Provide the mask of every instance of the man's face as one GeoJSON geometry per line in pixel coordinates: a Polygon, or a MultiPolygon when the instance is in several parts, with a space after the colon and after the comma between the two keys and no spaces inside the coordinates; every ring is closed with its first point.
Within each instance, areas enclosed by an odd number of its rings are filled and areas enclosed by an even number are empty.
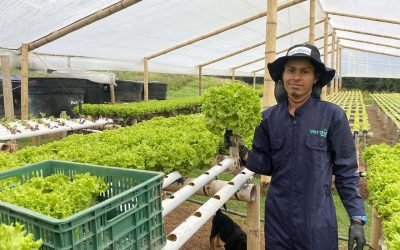
{"type": "Polygon", "coordinates": [[[285,63],[284,70],[282,78],[284,85],[284,87],[288,94],[291,98],[300,99],[307,96],[311,94],[313,84],[317,82],[314,66],[312,64],[308,59],[304,58],[291,58],[285,63]]]}

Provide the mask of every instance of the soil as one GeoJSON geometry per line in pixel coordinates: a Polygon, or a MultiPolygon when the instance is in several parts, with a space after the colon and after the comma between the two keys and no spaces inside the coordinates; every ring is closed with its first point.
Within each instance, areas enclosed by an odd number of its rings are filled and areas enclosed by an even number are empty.
{"type": "MultiPolygon", "coordinates": [[[[379,116],[378,112],[378,108],[376,104],[367,106],[368,117],[370,125],[370,132],[373,132],[373,137],[367,139],[367,145],[386,143],[390,142],[389,131],[385,127],[382,120],[379,116]]],[[[200,206],[189,202],[185,202],[180,206],[164,218],[165,228],[167,235],[173,231],[178,226],[187,218],[195,212],[200,206]]],[[[203,225],[181,249],[184,250],[201,250],[210,249],[209,238],[211,227],[211,219],[204,225],[203,225]]],[[[360,183],[360,192],[364,199],[368,197],[367,183],[365,178],[361,178],[360,183]]],[[[246,231],[247,227],[245,219],[234,215],[228,215],[246,231]]],[[[260,226],[261,232],[260,236],[261,244],[261,249],[265,249],[263,222],[260,226]]],[[[360,170],[365,172],[365,166],[360,155],[360,170]]],[[[344,243],[341,242],[339,249],[347,249],[344,243]]],[[[362,139],[360,139],[360,145],[362,145],[362,139]]],[[[218,249],[224,249],[223,247],[218,249]]]]}
{"type": "MultiPolygon", "coordinates": [[[[201,206],[190,202],[185,202],[164,218],[165,232],[166,230],[167,235],[170,233],[178,226],[187,218],[195,212],[195,211],[201,206]]],[[[184,250],[210,250],[209,238],[211,230],[211,225],[212,219],[210,219],[179,249],[184,250]]],[[[245,219],[234,215],[228,214],[234,221],[240,225],[242,229],[246,232],[247,226],[245,219]]],[[[261,243],[261,249],[265,249],[263,223],[259,226],[261,227],[260,237],[261,243]]],[[[224,249],[223,247],[219,247],[220,250],[224,249]]]]}

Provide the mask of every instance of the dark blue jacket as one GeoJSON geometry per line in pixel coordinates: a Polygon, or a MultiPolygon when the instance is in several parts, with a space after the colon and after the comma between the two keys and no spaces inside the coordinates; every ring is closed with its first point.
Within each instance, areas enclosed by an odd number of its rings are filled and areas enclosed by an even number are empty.
{"type": "Polygon", "coordinates": [[[261,124],[256,128],[253,143],[253,149],[249,153],[246,165],[248,169],[260,174],[272,176],[266,200],[266,221],[265,225],[266,247],[273,250],[278,249],[307,249],[326,250],[338,248],[338,240],[336,214],[331,191],[332,175],[335,175],[335,185],[349,216],[365,216],[365,210],[363,200],[358,191],[359,178],[357,174],[357,166],[356,151],[349,124],[343,109],[336,105],[331,103],[311,98],[307,102],[296,110],[294,117],[289,114],[287,102],[281,103],[270,108],[263,112],[263,118],[261,124]]]}

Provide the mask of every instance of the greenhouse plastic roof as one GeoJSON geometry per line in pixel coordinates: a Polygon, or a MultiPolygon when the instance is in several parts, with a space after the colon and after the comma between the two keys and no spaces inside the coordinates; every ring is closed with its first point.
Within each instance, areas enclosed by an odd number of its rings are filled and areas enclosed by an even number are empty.
{"type": "MultiPolygon", "coordinates": [[[[61,70],[71,69],[88,70],[126,70],[143,71],[143,58],[150,55],[265,11],[267,7],[267,0],[144,0],[123,10],[80,29],[32,51],[29,56],[31,69],[36,70],[56,69],[61,70]],[[61,55],[50,56],[44,54],[61,55]]],[[[2,20],[0,27],[0,48],[15,50],[20,48],[22,43],[29,43],[80,19],[98,10],[114,4],[118,0],[19,0],[7,1],[3,0],[0,9],[2,20]]],[[[266,32],[266,16],[249,23],[154,58],[149,61],[149,72],[161,72],[191,74],[197,74],[199,65],[265,40],[266,32]]],[[[370,41],[400,47],[400,40],[382,38],[337,30],[340,45],[389,54],[398,56],[384,55],[352,49],[343,49],[342,76],[387,77],[400,78],[400,53],[399,49],[345,40],[345,38],[370,41]]],[[[334,0],[316,0],[316,22],[325,18],[325,11],[343,13],[395,20],[399,23],[400,4],[395,0],[334,0]]],[[[400,32],[400,25],[333,15],[329,15],[330,19],[330,33],[333,28],[348,29],[397,37],[400,32]]],[[[279,11],[278,16],[277,36],[305,26],[309,24],[309,0],[279,11]]],[[[232,75],[231,68],[264,56],[265,45],[258,47],[204,67],[203,74],[216,75],[232,75]]],[[[294,44],[307,42],[309,30],[305,29],[291,35],[278,39],[276,51],[284,50],[294,44]]],[[[236,69],[235,75],[252,75],[252,71],[264,68],[264,60],[236,69]]],[[[315,26],[315,38],[323,36],[324,23],[315,26]]],[[[323,46],[323,39],[314,42],[319,47],[323,46]]],[[[19,59],[11,58],[14,66],[19,63],[19,59]]],[[[290,1],[277,0],[279,5],[290,1]]],[[[328,55],[328,66],[330,66],[330,55],[328,55]]],[[[256,74],[263,76],[262,70],[256,74]]]]}

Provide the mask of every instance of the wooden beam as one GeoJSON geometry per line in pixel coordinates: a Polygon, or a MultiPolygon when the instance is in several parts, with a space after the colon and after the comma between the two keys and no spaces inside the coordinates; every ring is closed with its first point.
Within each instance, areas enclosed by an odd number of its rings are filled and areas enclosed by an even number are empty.
{"type": "Polygon", "coordinates": [[[149,97],[148,88],[149,79],[148,64],[148,58],[145,57],[144,60],[144,92],[143,90],[144,96],[144,101],[148,101],[148,95],[149,97]]]}
{"type": "MultiPolygon", "coordinates": [[[[163,55],[172,51],[186,46],[205,39],[216,35],[226,31],[240,26],[265,16],[267,15],[267,10],[256,15],[246,18],[242,20],[220,28],[216,30],[202,35],[184,42],[178,44],[169,48],[163,50],[152,54],[148,56],[149,60],[159,56],[163,55]]],[[[286,3],[279,6],[277,10],[281,10],[292,6],[305,1],[306,0],[293,0],[291,1],[286,3]]]]}
{"type": "Polygon", "coordinates": [[[252,202],[248,202],[247,205],[247,223],[248,227],[247,238],[247,249],[258,250],[260,249],[260,212],[261,214],[260,205],[260,184],[256,184],[255,186],[256,190],[256,200],[252,202]]]}
{"type": "MultiPolygon", "coordinates": [[[[331,67],[334,68],[335,66],[335,39],[336,41],[335,37],[335,33],[333,33],[332,38],[331,47],[332,45],[331,52],[332,52],[331,55],[331,67]]],[[[329,95],[333,95],[334,93],[334,86],[335,82],[333,78],[330,83],[330,90],[329,95]]]]}
{"type": "Polygon", "coordinates": [[[353,18],[362,19],[373,21],[389,23],[394,24],[400,24],[400,20],[395,20],[379,18],[366,16],[350,14],[346,13],[333,12],[327,11],[326,13],[329,15],[333,15],[340,16],[349,17],[353,18]]]}
{"type": "Polygon", "coordinates": [[[342,46],[340,46],[338,50],[339,52],[339,65],[338,69],[340,73],[339,82],[339,90],[343,89],[342,88],[342,46]]]}
{"type": "Polygon", "coordinates": [[[391,48],[400,49],[400,47],[398,46],[391,45],[387,44],[379,43],[363,40],[354,39],[350,38],[342,37],[338,37],[338,39],[352,41],[357,42],[370,44],[375,45],[387,47],[391,48]]]}
{"type": "MultiPolygon", "coordinates": [[[[233,69],[237,69],[254,63],[257,62],[261,61],[265,59],[265,57],[260,57],[262,58],[258,58],[253,60],[234,67],[231,68],[233,69]]],[[[276,53],[277,55],[281,53],[285,52],[289,49],[285,49],[283,50],[282,50],[276,53]]],[[[321,39],[325,37],[323,36],[321,36],[314,40],[317,41],[321,39]]],[[[304,43],[306,43],[305,41],[304,43]]]]}
{"type": "Polygon", "coordinates": [[[243,67],[254,63],[257,62],[264,60],[265,60],[265,55],[264,57],[258,58],[248,62],[242,64],[234,67],[231,69],[235,69],[243,67]]]}
{"type": "Polygon", "coordinates": [[[335,28],[336,31],[341,31],[355,33],[366,35],[375,36],[383,38],[393,39],[396,40],[400,40],[400,37],[396,37],[392,36],[379,34],[375,33],[364,32],[356,30],[347,29],[341,28],[335,28]]]}
{"type": "Polygon", "coordinates": [[[338,92],[339,90],[339,86],[338,88],[339,82],[340,72],[341,74],[339,67],[340,52],[339,45],[339,40],[337,40],[336,43],[336,65],[335,67],[336,71],[335,88],[335,92],[338,92]]]}
{"type": "Polygon", "coordinates": [[[110,85],[110,94],[111,102],[113,105],[116,101],[115,95],[115,91],[114,84],[110,84],[109,87],[110,85]]]}
{"type": "MultiPolygon", "coordinates": [[[[203,66],[203,67],[214,63],[228,58],[233,56],[244,52],[255,48],[266,44],[264,43],[267,41],[263,41],[247,47],[222,56],[204,63],[203,63],[198,66],[203,66]]],[[[307,25],[283,34],[277,36],[277,39],[279,39],[297,32],[308,28],[311,26],[309,25],[307,25]]],[[[315,21],[315,25],[318,25],[320,23],[324,22],[324,19],[323,19],[316,22],[315,21]]]]}
{"type": "Polygon", "coordinates": [[[202,68],[203,67],[199,66],[199,80],[198,93],[200,97],[202,94],[202,68]]]}
{"type": "MultiPolygon", "coordinates": [[[[267,0],[268,12],[267,16],[266,29],[265,56],[264,63],[265,67],[264,72],[263,97],[263,108],[271,107],[274,103],[274,94],[275,82],[271,77],[267,68],[266,65],[274,61],[276,57],[276,48],[277,16],[278,11],[277,4],[277,0],[267,0]]],[[[261,183],[266,184],[270,181],[270,177],[262,175],[261,178],[261,183]]]]}
{"type": "Polygon", "coordinates": [[[309,37],[309,44],[314,45],[315,35],[315,0],[310,0],[310,20],[309,37]]]}
{"type": "Polygon", "coordinates": [[[383,219],[379,215],[375,208],[372,208],[372,212],[371,233],[371,247],[374,249],[380,249],[380,242],[379,242],[382,237],[383,233],[383,219]]]}
{"type": "Polygon", "coordinates": [[[214,63],[225,59],[233,56],[244,52],[255,48],[265,44],[265,41],[258,43],[255,44],[242,49],[225,55],[209,61],[198,65],[203,67],[214,63]]]}
{"type": "Polygon", "coordinates": [[[12,85],[11,78],[10,63],[9,56],[1,56],[1,65],[3,78],[2,81],[3,100],[4,102],[4,117],[7,118],[13,118],[14,116],[14,109],[13,100],[12,85]]]}
{"type": "Polygon", "coordinates": [[[29,51],[28,48],[28,44],[24,43],[21,48],[21,100],[21,120],[27,120],[28,118],[28,110],[29,112],[28,103],[28,78],[29,70],[28,55],[29,51]]]}
{"type": "Polygon", "coordinates": [[[400,55],[393,54],[387,53],[371,50],[364,49],[348,46],[343,46],[345,45],[341,46],[344,48],[356,50],[360,51],[365,52],[371,53],[384,55],[389,56],[400,57],[400,55]]]}
{"type": "MultiPolygon", "coordinates": [[[[265,51],[265,65],[274,61],[276,57],[276,48],[277,16],[278,11],[277,4],[277,0],[267,0],[267,7],[268,5],[267,14],[266,36],[265,51]]],[[[265,67],[264,74],[264,80],[263,103],[264,108],[270,107],[273,105],[274,93],[274,87],[275,83],[271,77],[268,71],[267,67],[265,67]]]]}
{"type": "Polygon", "coordinates": [[[264,67],[260,68],[251,72],[254,74],[265,69],[267,67],[264,67]]]}
{"type": "MultiPolygon", "coordinates": [[[[328,59],[328,37],[329,23],[329,19],[327,13],[324,20],[324,44],[323,61],[325,65],[327,65],[328,59]]],[[[327,92],[327,85],[325,85],[322,89],[321,98],[322,100],[326,100],[327,92]]]]}
{"type": "Polygon", "coordinates": [[[123,0],[110,6],[97,11],[94,13],[77,21],[62,28],[47,35],[32,42],[28,44],[28,51],[30,51],[40,47],[46,44],[64,36],[79,29],[97,21],[113,14],[119,11],[137,3],[142,0],[123,0]]]}
{"type": "Polygon", "coordinates": [[[256,89],[256,74],[257,73],[253,72],[253,89],[256,89]]]}

